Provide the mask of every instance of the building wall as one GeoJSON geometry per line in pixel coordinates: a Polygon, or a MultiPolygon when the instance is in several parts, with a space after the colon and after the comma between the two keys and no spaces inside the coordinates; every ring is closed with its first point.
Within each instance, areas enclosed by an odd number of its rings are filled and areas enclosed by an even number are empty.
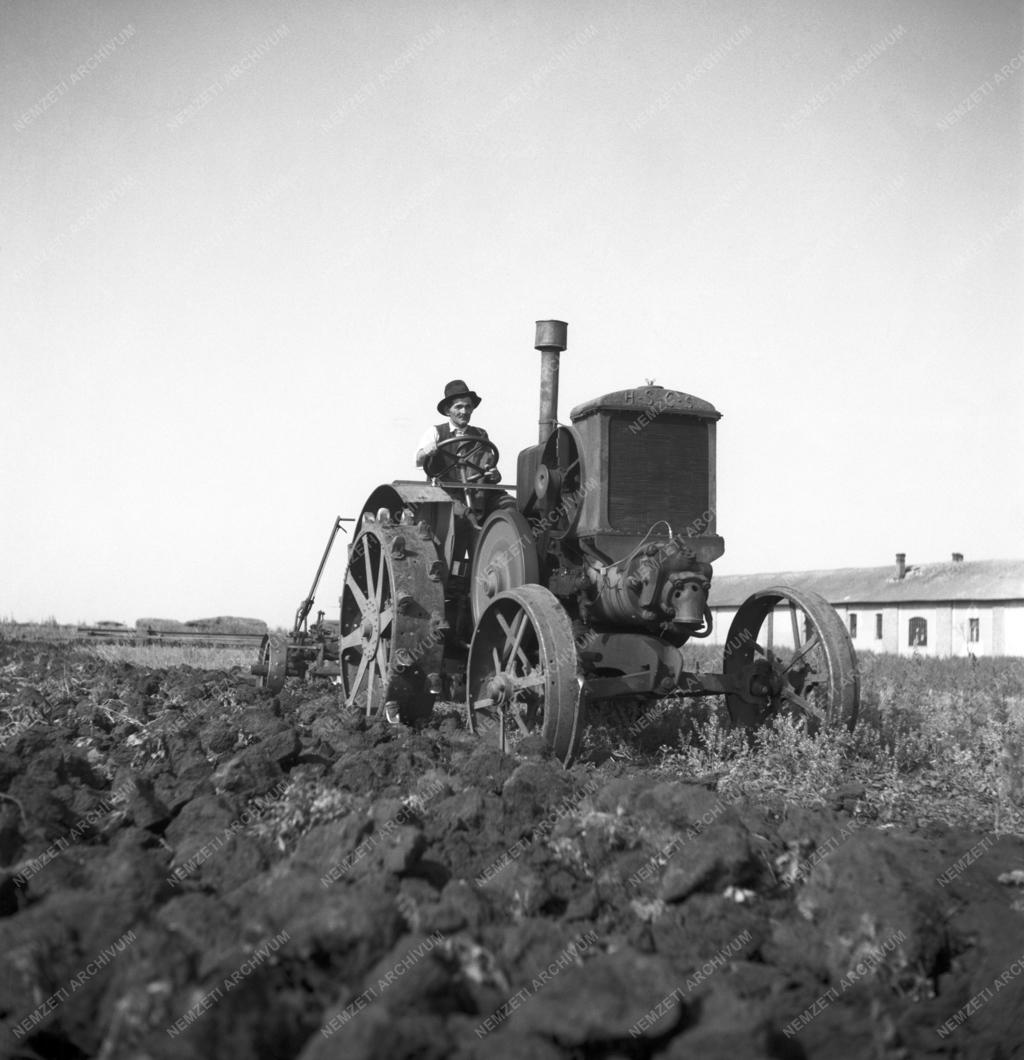
{"type": "Polygon", "coordinates": [[[898,633],[898,655],[912,655],[916,653],[925,656],[935,656],[939,654],[937,650],[937,608],[933,606],[899,605],[897,611],[898,633]],[[925,644],[910,644],[910,623],[916,619],[924,620],[925,644]]]}
{"type": "MultiPolygon", "coordinates": [[[[1002,606],[998,609],[1001,620],[1001,627],[998,646],[993,649],[995,653],[1009,655],[1024,656],[1024,601],[1015,601],[1002,606]]],[[[993,644],[996,645],[997,637],[995,628],[993,628],[993,644]]]]}
{"type": "Polygon", "coordinates": [[[712,608],[713,618],[713,633],[702,642],[715,646],[725,646],[729,627],[736,612],[737,608],[712,608]]]}
{"type": "Polygon", "coordinates": [[[949,603],[936,605],[934,609],[935,618],[934,633],[928,637],[930,641],[934,641],[932,654],[938,657],[949,657],[952,653],[952,607],[949,603]]]}
{"type": "Polygon", "coordinates": [[[951,611],[948,605],[921,606],[885,604],[881,605],[838,605],[837,610],[851,636],[854,647],[859,650],[904,655],[910,654],[944,656],[951,654],[951,611]],[[912,646],[909,641],[910,623],[911,619],[923,619],[925,623],[926,644],[912,646]],[[878,614],[882,616],[882,638],[876,635],[878,614]],[[856,615],[856,636],[852,631],[851,618],[856,615]]]}
{"type": "MultiPolygon", "coordinates": [[[[1024,656],[1024,601],[997,604],[954,601],[948,604],[925,605],[836,605],[836,609],[849,631],[853,615],[857,620],[857,633],[851,640],[856,650],[903,655],[922,655],[938,657],[955,657],[1005,655],[1024,656]],[[909,642],[909,623],[912,618],[923,618],[927,624],[927,644],[913,647],[909,642]],[[882,614],[882,638],[876,638],[876,617],[882,614]],[[977,621],[978,640],[970,640],[972,619],[977,621]]],[[[736,608],[713,608],[715,630],[705,643],[722,646],[726,643],[729,627],[736,612],[736,608]]],[[[773,634],[774,643],[780,647],[792,645],[790,622],[787,614],[776,618],[773,634]]]]}
{"type": "Polygon", "coordinates": [[[851,635],[855,649],[863,651],[868,650],[881,653],[898,653],[897,612],[893,605],[855,605],[840,605],[837,609],[851,635]],[[882,638],[876,636],[877,624],[876,615],[882,615],[882,638]],[[851,620],[856,615],[856,635],[853,634],[851,620]]]}
{"type": "MultiPolygon", "coordinates": [[[[883,638],[880,646],[875,649],[886,653],[899,654],[900,631],[899,626],[899,610],[897,606],[891,604],[877,607],[874,611],[883,613],[883,638]]],[[[876,639],[875,646],[880,643],[876,639]]]]}
{"type": "Polygon", "coordinates": [[[994,640],[995,612],[999,610],[999,605],[980,605],[972,603],[956,602],[951,605],[951,654],[955,656],[989,656],[997,653],[994,640]],[[978,638],[975,642],[971,640],[971,620],[977,621],[978,638]]]}
{"type": "MultiPolygon", "coordinates": [[[[737,608],[712,608],[714,623],[713,633],[705,642],[717,646],[724,646],[727,642],[730,625],[737,611],[737,608]]],[[[788,609],[775,612],[772,630],[772,645],[781,648],[793,648],[792,621],[788,609]]],[[[766,626],[763,626],[757,642],[766,645],[766,626]]],[[[801,629],[800,634],[802,640],[805,635],[801,629]]]]}

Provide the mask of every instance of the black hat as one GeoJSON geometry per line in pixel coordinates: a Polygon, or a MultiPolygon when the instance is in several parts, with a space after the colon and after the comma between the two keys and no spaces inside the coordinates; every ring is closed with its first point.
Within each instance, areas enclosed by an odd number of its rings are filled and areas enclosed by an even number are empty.
{"type": "Polygon", "coordinates": [[[448,383],[445,388],[444,397],[437,405],[438,412],[443,415],[447,415],[446,409],[451,402],[457,398],[467,396],[472,399],[474,409],[483,401],[474,391],[470,390],[464,380],[456,379],[448,383]]]}

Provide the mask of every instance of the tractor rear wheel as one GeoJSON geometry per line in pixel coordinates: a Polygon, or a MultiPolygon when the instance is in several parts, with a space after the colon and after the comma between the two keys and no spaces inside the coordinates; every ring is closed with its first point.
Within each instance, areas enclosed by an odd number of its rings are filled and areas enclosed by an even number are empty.
{"type": "Polygon", "coordinates": [[[524,735],[541,733],[562,763],[569,766],[578,751],[584,723],[576,645],[569,616],[554,595],[544,586],[531,584],[514,587],[498,594],[484,610],[472,640],[467,671],[467,727],[504,751],[524,735]]]}
{"type": "Polygon", "coordinates": [[[364,512],[357,535],[351,545],[341,601],[341,618],[339,648],[342,701],[346,708],[363,711],[367,717],[382,715],[390,722],[410,722],[429,717],[440,682],[445,634],[443,589],[440,574],[441,565],[431,537],[412,525],[397,524],[382,510],[379,518],[364,512]]]}
{"type": "Polygon", "coordinates": [[[754,727],[781,713],[805,718],[809,732],[825,728],[854,727],[859,709],[859,675],[855,650],[845,626],[835,609],[819,594],[787,587],[771,587],[753,594],[739,608],[731,624],[725,647],[723,671],[740,682],[743,690],[726,694],[727,708],[734,726],[754,727]]]}

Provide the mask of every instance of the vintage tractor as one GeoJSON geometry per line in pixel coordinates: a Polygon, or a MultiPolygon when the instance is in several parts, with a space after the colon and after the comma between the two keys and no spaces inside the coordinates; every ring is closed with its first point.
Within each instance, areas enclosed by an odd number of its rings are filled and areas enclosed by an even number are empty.
{"type": "Polygon", "coordinates": [[[682,649],[691,638],[706,638],[713,630],[708,598],[713,562],[725,552],[716,524],[716,425],[721,415],[710,403],[682,392],[651,385],[606,394],[573,408],[568,426],[556,422],[559,354],[566,349],[567,324],[540,320],[534,346],[541,354],[539,441],[519,454],[513,504],[507,497],[512,486],[488,484],[482,475],[500,456],[493,443],[454,437],[441,446],[448,464],[432,481],[397,481],[375,488],[357,517],[341,599],[339,636],[334,640],[321,619],[310,631],[304,626],[314,592],[302,603],[291,637],[266,642],[255,670],[271,688],[289,674],[335,678],[345,707],[411,724],[429,715],[436,698],[465,698],[467,726],[504,748],[523,734],[541,733],[562,761],[569,763],[578,751],[587,708],[612,702],[638,709],[657,697],[723,695],[732,724],[752,728],[785,711],[804,717],[809,726],[853,726],[858,711],[859,681],[855,652],[841,619],[819,595],[776,585],[754,594],[739,607],[725,639],[723,673],[687,672],[682,649]]]}

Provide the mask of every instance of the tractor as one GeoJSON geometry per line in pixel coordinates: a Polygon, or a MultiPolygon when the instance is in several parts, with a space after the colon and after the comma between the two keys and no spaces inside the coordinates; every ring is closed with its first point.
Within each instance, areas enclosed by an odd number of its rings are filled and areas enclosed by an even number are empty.
{"type": "Polygon", "coordinates": [[[807,728],[854,726],[860,701],[857,659],[845,625],[823,596],[776,585],[753,594],[737,609],[724,643],[722,673],[689,672],[684,665],[683,646],[712,634],[713,617],[708,602],[714,562],[725,553],[716,518],[716,427],[721,415],[709,401],[651,384],[602,395],[573,408],[568,426],[557,421],[559,357],[567,347],[566,322],[537,321],[535,347],[541,354],[539,441],[518,454],[515,485],[485,482],[485,473],[501,456],[490,440],[453,438],[441,444],[445,467],[430,481],[399,480],[375,488],[356,517],[340,601],[340,623],[306,623],[326,557],[343,520],[336,521],[312,589],[299,608],[291,634],[266,637],[253,670],[266,688],[279,689],[288,675],[334,680],[345,708],[413,725],[429,717],[436,700],[464,700],[466,727],[505,750],[524,735],[541,734],[559,760],[569,765],[578,752],[588,709],[609,705],[639,710],[665,696],[723,696],[732,725],[752,729],[783,712],[806,719],[807,728]],[[492,493],[513,494],[515,503],[494,507],[492,493]]]}

